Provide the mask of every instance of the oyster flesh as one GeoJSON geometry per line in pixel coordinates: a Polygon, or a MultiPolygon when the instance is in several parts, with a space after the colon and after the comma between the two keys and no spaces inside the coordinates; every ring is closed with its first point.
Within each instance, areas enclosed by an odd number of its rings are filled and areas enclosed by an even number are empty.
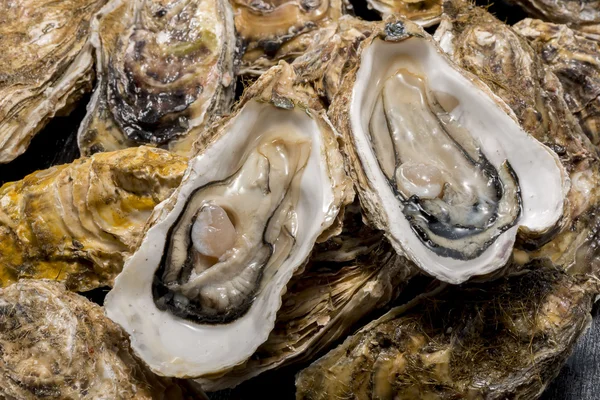
{"type": "Polygon", "coordinates": [[[246,362],[235,367],[222,376],[195,380],[208,392],[236,386],[242,382],[268,370],[308,360],[331,343],[346,334],[357,322],[374,310],[384,307],[398,295],[417,271],[402,257],[398,256],[384,238],[382,232],[375,231],[362,223],[360,205],[356,202],[345,209],[342,233],[316,246],[309,262],[303,270],[297,272],[288,284],[280,309],[277,313],[276,323],[268,338],[246,362]]]}
{"type": "Polygon", "coordinates": [[[87,155],[102,151],[111,151],[142,144],[158,146],[189,157],[195,140],[218,114],[228,111],[233,97],[234,85],[233,68],[235,48],[233,16],[226,0],[171,0],[167,1],[113,0],[99,12],[92,25],[92,42],[96,49],[98,80],[88,111],[78,133],[78,142],[81,153],[87,155]]]}
{"type": "Polygon", "coordinates": [[[547,23],[539,20],[525,19],[514,26],[515,31],[527,38],[543,60],[553,71],[559,79],[564,89],[566,102],[573,113],[578,119],[584,132],[595,145],[600,145],[600,41],[584,33],[571,29],[564,25],[547,23]]]}
{"type": "Polygon", "coordinates": [[[529,238],[543,236],[560,224],[566,203],[569,181],[557,155],[521,129],[507,106],[475,77],[453,64],[427,33],[409,21],[390,19],[361,44],[356,64],[345,77],[329,111],[333,123],[344,136],[347,163],[355,181],[361,202],[371,223],[384,232],[394,247],[428,273],[447,282],[460,283],[472,276],[489,273],[505,265],[512,252],[518,229],[529,238]]]}
{"type": "Polygon", "coordinates": [[[10,399],[38,399],[42,398],[67,399],[155,399],[159,398],[184,399],[184,393],[175,381],[168,378],[157,377],[132,355],[125,333],[105,316],[101,307],[76,294],[68,292],[62,284],[44,280],[23,280],[0,290],[0,397],[10,399]]]}
{"type": "Polygon", "coordinates": [[[592,320],[590,313],[597,286],[596,280],[572,277],[550,267],[487,283],[450,287],[446,291],[394,309],[379,319],[371,323],[299,374],[296,380],[298,400],[339,398],[412,399],[468,398],[477,399],[537,398],[552,378],[556,376],[576,341],[592,320]]]}
{"type": "Polygon", "coordinates": [[[106,0],[67,0],[61,1],[35,0],[0,0],[0,89],[0,164],[9,162],[24,152],[32,139],[44,126],[50,118],[61,112],[67,112],[74,101],[91,88],[93,60],[91,47],[88,40],[90,22],[93,16],[104,4],[106,0]]]}
{"type": "Polygon", "coordinates": [[[192,159],[182,184],[170,198],[156,208],[152,223],[138,249],[126,263],[105,303],[107,315],[130,333],[134,351],[157,373],[168,376],[193,377],[224,372],[247,359],[268,336],[274,325],[282,294],[293,273],[306,262],[315,243],[339,232],[338,213],[354,196],[350,181],[345,174],[334,131],[322,110],[311,108],[310,104],[318,104],[312,91],[290,85],[295,78],[291,67],[284,63],[267,72],[247,91],[235,112],[217,127],[198,156],[192,159]]]}
{"type": "Polygon", "coordinates": [[[88,290],[101,286],[111,285],[114,278],[121,270],[124,260],[136,247],[144,226],[155,205],[167,198],[180,182],[187,165],[187,160],[164,150],[149,148],[144,146],[115,152],[97,154],[91,157],[77,160],[71,164],[58,166],[31,174],[20,181],[5,184],[0,189],[0,286],[6,286],[22,278],[49,279],[64,281],[68,289],[78,291],[88,290]]]}

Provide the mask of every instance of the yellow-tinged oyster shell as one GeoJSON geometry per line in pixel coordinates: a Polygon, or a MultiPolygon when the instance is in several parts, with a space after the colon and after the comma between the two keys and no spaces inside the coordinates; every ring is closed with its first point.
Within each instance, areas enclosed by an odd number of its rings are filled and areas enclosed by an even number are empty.
{"type": "Polygon", "coordinates": [[[77,160],[71,164],[59,166],[36,172],[19,181],[6,184],[0,188],[0,286],[5,286],[22,278],[44,278],[64,281],[68,289],[81,291],[112,284],[113,279],[120,272],[124,259],[135,249],[143,228],[155,205],[165,199],[178,186],[187,165],[185,159],[163,150],[140,147],[115,152],[98,154],[91,157],[77,160]]]}
{"type": "Polygon", "coordinates": [[[296,380],[296,399],[365,398],[425,399],[456,398],[483,399],[537,398],[560,369],[576,341],[591,321],[590,310],[598,288],[595,279],[575,278],[548,267],[521,275],[486,283],[450,287],[444,292],[425,297],[417,302],[393,309],[381,318],[369,324],[338,347],[300,373],[296,380]]]}
{"type": "Polygon", "coordinates": [[[98,14],[92,25],[92,42],[96,49],[98,82],[86,116],[78,132],[78,144],[83,156],[102,151],[110,151],[145,144],[162,147],[185,156],[191,155],[194,141],[218,115],[229,111],[235,86],[234,71],[235,38],[232,13],[227,0],[170,0],[166,1],[124,0],[111,0],[98,14]]]}
{"type": "Polygon", "coordinates": [[[85,92],[91,89],[93,58],[88,40],[90,23],[93,15],[105,4],[106,0],[70,0],[60,1],[38,0],[0,0],[0,163],[9,162],[25,151],[34,135],[57,113],[69,111],[69,106],[85,92]]]}
{"type": "Polygon", "coordinates": [[[4,398],[30,400],[43,398],[62,399],[96,399],[100,398],[121,399],[186,399],[184,390],[173,380],[156,376],[149,371],[146,366],[132,355],[126,335],[120,328],[105,316],[101,307],[76,294],[68,292],[62,284],[44,280],[23,280],[0,290],[0,396],[4,398]]]}
{"type": "Polygon", "coordinates": [[[552,69],[564,87],[565,99],[573,114],[578,118],[585,133],[595,145],[600,145],[600,40],[592,35],[572,29],[564,25],[548,23],[538,20],[526,19],[514,25],[514,29],[529,40],[542,59],[552,69]]]}
{"type": "Polygon", "coordinates": [[[406,18],[422,26],[428,27],[438,23],[442,12],[442,0],[367,0],[369,6],[379,12],[384,18],[393,15],[406,18]]]}

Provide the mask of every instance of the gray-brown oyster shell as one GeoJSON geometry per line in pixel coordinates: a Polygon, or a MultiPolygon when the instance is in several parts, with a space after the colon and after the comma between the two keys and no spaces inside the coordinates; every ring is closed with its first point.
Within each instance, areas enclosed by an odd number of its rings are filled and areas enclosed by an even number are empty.
{"type": "Polygon", "coordinates": [[[584,27],[588,25],[600,24],[600,0],[510,0],[510,2],[520,5],[529,13],[533,16],[551,22],[568,24],[575,27],[584,27]]]}
{"type": "Polygon", "coordinates": [[[503,399],[528,399],[537,398],[556,374],[570,353],[576,341],[592,320],[590,313],[597,284],[595,280],[581,277],[575,278],[548,267],[520,275],[487,283],[449,287],[444,291],[394,309],[379,319],[369,324],[338,347],[300,373],[296,378],[297,399],[362,398],[395,399],[436,398],[503,399]]]}
{"type": "Polygon", "coordinates": [[[91,47],[88,41],[92,16],[105,4],[105,0],[60,1],[36,0],[0,0],[0,163],[7,163],[24,152],[32,139],[54,115],[68,112],[73,103],[85,92],[91,89],[93,60],[91,47]]]}
{"type": "MultiPolygon", "coordinates": [[[[125,333],[104,315],[102,308],[83,297],[67,291],[62,284],[44,280],[23,280],[0,290],[0,397],[10,399],[96,399],[100,398],[121,399],[187,399],[187,390],[181,388],[175,380],[159,377],[151,373],[146,366],[133,356],[125,333]]],[[[203,398],[201,393],[196,393],[196,398],[203,398]]]]}
{"type": "Polygon", "coordinates": [[[99,12],[92,25],[92,41],[96,50],[98,81],[85,118],[78,132],[78,142],[82,155],[88,155],[102,151],[111,151],[143,144],[161,147],[185,156],[191,156],[194,142],[214,120],[218,115],[229,111],[235,86],[234,73],[235,40],[232,11],[226,0],[170,0],[166,1],[124,0],[112,0],[99,12]]]}
{"type": "Polygon", "coordinates": [[[584,132],[596,146],[600,143],[600,40],[592,35],[572,29],[565,25],[548,23],[538,20],[526,19],[514,25],[514,30],[529,40],[532,46],[543,60],[556,75],[562,84],[566,102],[573,113],[579,120],[584,132]]]}

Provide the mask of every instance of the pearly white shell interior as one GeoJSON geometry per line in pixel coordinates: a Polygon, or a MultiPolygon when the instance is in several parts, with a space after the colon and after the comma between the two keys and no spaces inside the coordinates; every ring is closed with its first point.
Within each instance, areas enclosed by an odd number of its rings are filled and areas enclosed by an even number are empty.
{"type": "Polygon", "coordinates": [[[475,275],[486,274],[505,265],[511,253],[519,225],[533,232],[543,232],[556,224],[561,219],[568,186],[568,179],[557,155],[524,131],[498,104],[501,100],[482,90],[473,81],[458,70],[447,58],[442,55],[433,41],[424,38],[412,37],[398,42],[387,42],[377,38],[363,51],[352,94],[349,114],[354,143],[365,173],[374,188],[374,199],[387,223],[387,235],[398,251],[403,252],[422,269],[439,279],[452,283],[460,283],[475,275]],[[432,90],[449,93],[459,101],[459,105],[450,112],[451,116],[470,132],[490,162],[497,168],[508,159],[519,180],[523,204],[523,212],[516,226],[504,232],[479,257],[469,260],[461,260],[439,256],[424,245],[412,230],[402,211],[401,206],[380,168],[369,141],[368,124],[378,94],[384,81],[401,68],[405,68],[415,73],[425,75],[432,90]]]}

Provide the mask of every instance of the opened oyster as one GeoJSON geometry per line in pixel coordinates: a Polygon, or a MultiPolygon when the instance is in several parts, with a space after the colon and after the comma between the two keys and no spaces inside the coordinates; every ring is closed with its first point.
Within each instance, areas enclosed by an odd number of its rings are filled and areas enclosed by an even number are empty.
{"type": "Polygon", "coordinates": [[[235,23],[236,31],[240,38],[244,49],[242,61],[241,74],[261,74],[281,60],[290,61],[304,52],[318,37],[317,28],[325,28],[332,25],[335,27],[335,22],[345,11],[345,2],[341,0],[318,0],[314,1],[300,0],[266,1],[231,0],[235,15],[235,23]]]}
{"type": "Polygon", "coordinates": [[[234,90],[233,64],[235,45],[233,18],[229,4],[223,0],[173,0],[167,1],[113,0],[100,11],[92,26],[92,36],[98,62],[98,82],[86,115],[78,134],[79,147],[83,155],[145,144],[163,147],[186,156],[190,155],[196,139],[219,113],[228,111],[234,90]]]}
{"type": "Polygon", "coordinates": [[[442,13],[442,0],[367,0],[369,6],[380,13],[384,18],[393,15],[400,17],[406,18],[424,27],[435,25],[440,21],[440,17],[442,13]]]}
{"type": "Polygon", "coordinates": [[[533,16],[552,22],[568,24],[577,27],[584,27],[588,25],[600,24],[600,0],[510,0],[510,2],[515,3],[521,6],[533,16]]]}
{"type": "Polygon", "coordinates": [[[100,398],[123,399],[154,399],[158,398],[179,399],[185,398],[181,387],[173,380],[156,376],[131,354],[126,336],[122,330],[105,316],[101,307],[76,294],[67,292],[62,284],[49,281],[23,280],[0,291],[0,393],[1,398],[18,399],[59,398],[64,399],[96,399],[100,398]]]}
{"type": "Polygon", "coordinates": [[[124,260],[136,247],[144,226],[155,205],[167,198],[180,182],[187,165],[185,159],[163,150],[140,147],[115,152],[99,154],[64,165],[33,173],[20,181],[6,184],[0,188],[0,286],[6,286],[22,278],[51,279],[63,281],[70,290],[82,291],[112,284],[113,279],[121,270],[124,260]]]}
{"type": "Polygon", "coordinates": [[[23,153],[27,148],[31,140],[56,113],[69,111],[70,105],[86,91],[91,89],[93,59],[89,42],[89,27],[92,17],[104,4],[106,0],[67,0],[58,2],[45,0],[22,0],[17,2],[9,1],[0,1],[0,96],[0,163],[7,163],[23,153]]]}
{"type": "Polygon", "coordinates": [[[273,327],[283,292],[294,271],[305,263],[317,239],[323,240],[339,230],[336,226],[338,212],[353,196],[351,185],[343,170],[343,164],[334,133],[324,113],[309,107],[315,101],[310,92],[290,85],[294,78],[291,66],[284,64],[273,69],[248,90],[235,113],[217,128],[207,146],[190,164],[187,174],[178,190],[155,210],[155,217],[139,248],[128,261],[105,302],[107,315],[122,326],[131,336],[133,350],[156,372],[168,376],[192,377],[223,372],[246,360],[268,336],[273,327]]]}
{"type": "Polygon", "coordinates": [[[590,313],[594,295],[598,288],[595,281],[571,277],[551,268],[545,268],[529,273],[488,283],[449,288],[443,293],[423,298],[419,302],[396,308],[368,325],[337,348],[300,373],[297,378],[297,399],[364,398],[392,399],[441,398],[536,398],[556,374],[570,353],[575,342],[592,320],[590,313]]]}
{"type": "Polygon", "coordinates": [[[385,306],[396,297],[416,271],[403,257],[399,257],[383,237],[382,232],[375,231],[361,222],[360,206],[356,204],[346,208],[342,233],[316,246],[310,261],[306,267],[292,278],[282,299],[282,306],[278,312],[275,326],[266,342],[259,347],[250,359],[221,376],[197,380],[206,391],[213,391],[233,387],[246,380],[268,370],[307,360],[347,333],[357,322],[374,310],[385,306]]]}
{"type": "Polygon", "coordinates": [[[449,61],[429,35],[409,21],[391,20],[384,24],[360,45],[357,65],[347,74],[330,110],[332,121],[345,137],[347,161],[358,188],[358,193],[371,223],[384,231],[394,247],[431,275],[452,283],[460,283],[472,276],[489,273],[505,265],[512,252],[518,229],[531,238],[541,236],[555,229],[563,215],[568,187],[568,179],[557,155],[523,131],[510,115],[508,107],[478,80],[449,61]]]}
{"type": "Polygon", "coordinates": [[[537,20],[526,19],[513,26],[518,33],[527,38],[543,60],[553,71],[559,79],[564,89],[566,102],[573,113],[579,120],[582,128],[591,141],[596,145],[600,145],[600,41],[566,26],[548,23],[537,20]]]}

